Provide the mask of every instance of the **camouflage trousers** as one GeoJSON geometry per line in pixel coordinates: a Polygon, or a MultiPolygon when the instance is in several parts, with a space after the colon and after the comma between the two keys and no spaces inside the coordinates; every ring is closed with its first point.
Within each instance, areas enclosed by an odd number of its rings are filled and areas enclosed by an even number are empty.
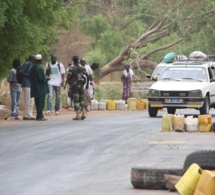
{"type": "Polygon", "coordinates": [[[84,99],[84,90],[82,86],[73,86],[72,89],[72,99],[74,103],[74,110],[76,111],[80,111],[81,109],[81,111],[85,108],[84,99]]]}

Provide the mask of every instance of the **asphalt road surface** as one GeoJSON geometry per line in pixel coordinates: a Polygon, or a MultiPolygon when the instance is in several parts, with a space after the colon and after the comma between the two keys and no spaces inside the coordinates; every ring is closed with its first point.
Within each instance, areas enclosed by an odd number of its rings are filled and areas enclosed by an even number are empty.
{"type": "MultiPolygon", "coordinates": [[[[175,167],[182,167],[186,156],[192,152],[200,150],[207,150],[214,149],[215,145],[215,133],[199,133],[161,132],[162,122],[162,115],[166,111],[159,111],[157,118],[149,118],[147,111],[90,111],[85,121],[75,121],[71,120],[73,113],[70,115],[60,115],[51,117],[48,121],[17,121],[13,122],[9,121],[0,122],[0,194],[3,195],[143,195],[160,195],[177,194],[177,192],[172,192],[156,190],[142,190],[134,189],[131,183],[130,171],[133,166],[140,165],[152,167],[168,166],[175,167]]],[[[180,113],[184,113],[188,115],[198,114],[198,111],[188,110],[181,110],[180,113]]],[[[212,110],[213,120],[215,120],[215,110],[212,110]]]]}

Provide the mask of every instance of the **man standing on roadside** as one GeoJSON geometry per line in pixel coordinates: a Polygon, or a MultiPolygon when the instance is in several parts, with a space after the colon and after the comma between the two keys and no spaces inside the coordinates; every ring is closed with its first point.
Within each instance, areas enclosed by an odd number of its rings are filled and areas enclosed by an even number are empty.
{"type": "Polygon", "coordinates": [[[71,89],[72,93],[72,99],[74,102],[74,109],[76,113],[75,119],[74,117],[73,120],[83,120],[86,118],[84,105],[84,85],[86,84],[87,78],[86,70],[83,66],[79,65],[79,57],[77,56],[73,56],[72,61],[73,59],[74,66],[72,66],[70,67],[67,75],[67,79],[66,83],[68,83],[71,89]],[[80,117],[80,113],[81,111],[81,115],[80,117]]]}
{"type": "Polygon", "coordinates": [[[36,108],[37,112],[36,119],[38,121],[45,121],[48,120],[44,118],[43,111],[45,103],[45,97],[49,92],[48,84],[47,83],[47,79],[41,66],[42,62],[42,56],[41,54],[37,54],[35,57],[35,63],[30,72],[31,91],[31,97],[34,97],[35,101],[36,108]]]}
{"type": "Polygon", "coordinates": [[[80,64],[85,68],[87,75],[87,82],[85,86],[84,87],[84,97],[85,107],[86,111],[89,111],[89,107],[91,104],[91,100],[89,90],[89,83],[92,77],[93,73],[92,69],[91,69],[90,65],[86,64],[86,61],[83,57],[80,61],[80,64]]]}
{"type": "MultiPolygon", "coordinates": [[[[13,62],[13,67],[10,71],[8,78],[8,82],[10,83],[10,87],[11,103],[11,119],[18,120],[19,120],[18,116],[19,112],[19,109],[21,97],[21,86],[17,81],[16,77],[17,71],[17,69],[20,65],[21,64],[20,59],[14,59],[13,62]]],[[[5,119],[6,121],[8,117],[6,117],[5,119]]]]}
{"type": "Polygon", "coordinates": [[[46,114],[51,114],[52,112],[52,104],[53,92],[55,92],[55,114],[57,115],[59,114],[61,99],[61,87],[64,86],[64,79],[65,69],[63,64],[57,61],[57,56],[54,54],[52,54],[51,57],[51,62],[47,64],[45,68],[46,76],[50,78],[49,82],[48,80],[49,89],[49,93],[47,103],[47,110],[46,114]]]}
{"type": "Polygon", "coordinates": [[[23,120],[35,120],[35,118],[33,118],[33,114],[34,100],[35,99],[31,98],[31,91],[30,74],[31,69],[33,66],[35,56],[31,54],[29,57],[28,61],[26,61],[24,65],[23,65],[19,71],[23,76],[22,87],[24,95],[24,105],[23,120]]]}

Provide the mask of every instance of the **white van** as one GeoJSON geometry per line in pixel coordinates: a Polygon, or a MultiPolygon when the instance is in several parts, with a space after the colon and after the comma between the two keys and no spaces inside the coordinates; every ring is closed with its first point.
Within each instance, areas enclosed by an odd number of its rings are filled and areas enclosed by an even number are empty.
{"type": "Polygon", "coordinates": [[[169,53],[165,55],[162,62],[157,65],[152,74],[153,75],[146,75],[146,78],[150,78],[152,80],[157,81],[158,78],[167,66],[171,66],[172,65],[174,61],[181,60],[186,60],[188,59],[187,56],[183,55],[175,55],[173,58],[173,54],[175,53],[169,53]],[[164,60],[165,56],[169,58],[169,54],[171,58],[172,55],[172,60],[168,62],[165,62],[164,60]]]}
{"type": "Polygon", "coordinates": [[[152,80],[156,81],[157,79],[167,66],[171,65],[173,63],[168,63],[162,62],[158,64],[154,70],[152,74],[153,75],[146,75],[146,77],[151,79],[152,80]]]}

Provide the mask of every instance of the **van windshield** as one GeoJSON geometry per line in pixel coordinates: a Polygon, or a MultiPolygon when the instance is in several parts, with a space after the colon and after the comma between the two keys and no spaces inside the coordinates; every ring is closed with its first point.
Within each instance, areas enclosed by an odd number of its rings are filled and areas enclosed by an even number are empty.
{"type": "Polygon", "coordinates": [[[205,67],[187,66],[175,66],[173,67],[168,67],[163,71],[161,77],[160,75],[159,80],[184,80],[197,81],[195,80],[204,81],[208,81],[208,79],[207,72],[205,67]]]}
{"type": "Polygon", "coordinates": [[[166,67],[167,66],[159,66],[161,67],[157,67],[153,73],[152,76],[152,78],[158,78],[166,67]]]}

